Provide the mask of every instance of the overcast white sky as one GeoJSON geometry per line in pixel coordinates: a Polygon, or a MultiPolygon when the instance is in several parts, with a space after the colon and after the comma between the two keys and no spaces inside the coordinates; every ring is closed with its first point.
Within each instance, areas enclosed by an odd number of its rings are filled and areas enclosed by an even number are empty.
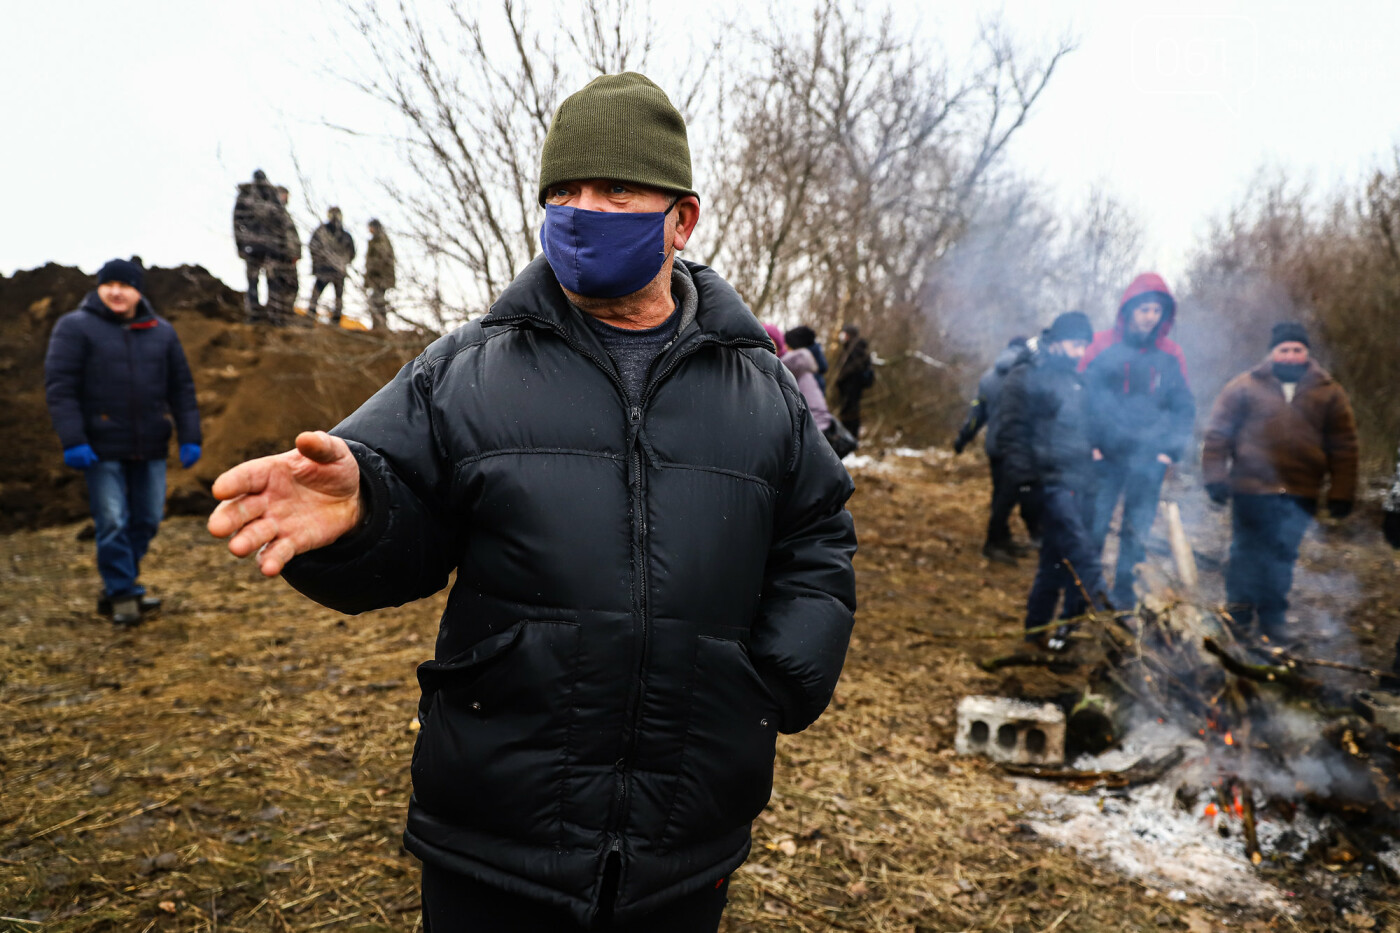
{"type": "MultiPolygon", "coordinates": [[[[374,213],[392,223],[393,209],[367,180],[395,166],[387,147],[337,136],[318,127],[322,120],[375,119],[358,95],[326,74],[339,60],[320,4],[246,0],[235,3],[52,1],[8,6],[0,49],[0,99],[5,127],[0,273],[33,267],[51,260],[92,270],[108,257],[140,253],[149,264],[201,263],[238,288],[243,275],[229,232],[234,186],[258,166],[293,189],[294,204],[340,202],[357,235],[374,213]],[[310,198],[297,188],[293,144],[303,171],[316,187],[310,198]]],[[[1068,28],[1080,37],[1009,156],[1015,169],[1043,179],[1068,207],[1098,179],[1138,211],[1147,228],[1149,262],[1174,279],[1209,218],[1227,209],[1261,167],[1281,168],[1322,187],[1358,178],[1399,144],[1400,4],[1392,2],[1115,2],[1108,0],[1005,0],[998,2],[901,4],[901,13],[953,50],[969,47],[978,17],[997,13],[1026,41],[1047,43],[1068,28]]],[[[676,35],[707,30],[703,7],[656,15],[676,35]]],[[[567,29],[571,5],[560,0],[549,14],[567,29]]]]}

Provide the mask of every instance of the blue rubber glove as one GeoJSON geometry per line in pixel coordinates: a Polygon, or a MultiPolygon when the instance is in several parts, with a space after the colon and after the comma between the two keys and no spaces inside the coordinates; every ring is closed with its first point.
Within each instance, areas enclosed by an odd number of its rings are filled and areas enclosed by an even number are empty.
{"type": "Polygon", "coordinates": [[[201,446],[197,444],[181,444],[178,449],[179,459],[181,466],[187,469],[194,465],[201,457],[201,446]]]}
{"type": "Polygon", "coordinates": [[[100,458],[89,444],[81,444],[63,450],[63,459],[65,464],[73,469],[85,470],[98,463],[100,458]]]}

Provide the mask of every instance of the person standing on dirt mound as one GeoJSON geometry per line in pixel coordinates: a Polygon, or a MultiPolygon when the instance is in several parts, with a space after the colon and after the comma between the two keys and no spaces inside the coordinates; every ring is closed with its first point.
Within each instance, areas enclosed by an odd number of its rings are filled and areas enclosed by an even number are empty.
{"type": "Polygon", "coordinates": [[[200,459],[202,439],[194,382],[179,338],[168,321],[158,317],[141,293],[144,271],[138,263],[115,259],[100,268],[97,290],[86,295],[78,309],[59,318],[51,335],[45,362],[45,384],[48,407],[68,466],[84,472],[96,534],[97,565],[104,588],[97,607],[119,625],[134,625],[161,605],[140,583],[140,563],[162,519],[165,501],[166,459],[173,421],[179,440],[179,462],[187,469],[200,459]]]}
{"type": "Polygon", "coordinates": [[[842,347],[841,362],[837,369],[836,385],[839,401],[838,418],[855,438],[859,439],[861,424],[861,402],[864,391],[874,384],[875,374],[868,342],[860,336],[859,328],[853,324],[845,324],[837,335],[842,347]]]}
{"type": "Polygon", "coordinates": [[[295,301],[299,288],[298,264],[302,253],[302,245],[294,223],[287,208],[289,201],[289,189],[279,185],[276,189],[279,205],[282,211],[280,226],[282,237],[281,244],[277,251],[269,256],[267,321],[275,326],[287,326],[295,321],[295,301]]]}
{"type": "Polygon", "coordinates": [[[1089,395],[1098,458],[1092,532],[1096,546],[1102,550],[1115,509],[1122,502],[1112,599],[1119,607],[1135,606],[1134,569],[1145,559],[1147,541],[1155,519],[1164,479],[1173,464],[1180,461],[1191,438],[1195,416],[1195,402],[1187,382],[1184,357],[1179,346],[1168,337],[1175,320],[1176,303],[1165,282],[1153,272],[1137,276],[1123,294],[1114,328],[1097,333],[1080,366],[1089,395]]]}
{"type": "Polygon", "coordinates": [[[1062,619],[1073,619],[1093,608],[1085,597],[1090,595],[1103,608],[1110,608],[1101,572],[1100,559],[1089,530],[1093,488],[1091,428],[1086,396],[1077,365],[1094,334],[1088,319],[1081,311],[1063,312],[1040,337],[1036,352],[1016,364],[1005,379],[1000,402],[1003,422],[1000,443],[1004,464],[1004,481],[1035,493],[1041,505],[1042,546],[1036,575],[1028,597],[1025,624],[1027,640],[1056,651],[1067,647],[1068,629],[1064,626],[1052,633],[1047,631],[1063,596],[1062,619]]]}
{"type": "Polygon", "coordinates": [[[1339,520],[1352,511],[1357,484],[1359,440],[1347,392],[1311,357],[1309,336],[1302,324],[1281,321],[1272,330],[1269,356],[1261,364],[1229,381],[1215,401],[1205,435],[1202,458],[1203,479],[1210,499],[1220,506],[1232,501],[1232,539],[1225,579],[1230,614],[1242,628],[1257,622],[1257,632],[1273,642],[1287,637],[1285,614],[1302,537],[1312,522],[1326,483],[1329,514],[1339,520]]]}
{"type": "Polygon", "coordinates": [[[267,320],[268,310],[259,297],[260,278],[266,273],[268,300],[271,304],[274,288],[272,264],[278,262],[285,251],[290,218],[280,200],[277,188],[269,183],[265,173],[260,169],[254,172],[252,182],[239,184],[233,215],[233,226],[236,245],[245,264],[247,276],[246,311],[249,324],[267,320]]]}
{"type": "Polygon", "coordinates": [[[1005,379],[1017,363],[1029,358],[1032,352],[1027,337],[1017,336],[1012,339],[979,380],[977,396],[970,405],[966,419],[953,444],[954,454],[960,454],[985,424],[986,432],[984,444],[992,479],[992,497],[986,537],[982,550],[983,556],[994,562],[1014,566],[1022,552],[1013,540],[1010,527],[1011,512],[1019,505],[1021,517],[1033,542],[1040,538],[1039,505],[1034,496],[1022,494],[1020,486],[1005,481],[1004,458],[1001,451],[1001,437],[1004,421],[999,403],[1005,379]]]}
{"type": "Polygon", "coordinates": [[[365,273],[364,283],[368,294],[369,308],[374,329],[385,329],[388,325],[388,305],[386,293],[396,286],[396,262],[393,247],[381,223],[375,218],[369,221],[370,238],[366,250],[365,273]]]}
{"type": "Polygon", "coordinates": [[[423,694],[405,846],[424,861],[423,905],[426,930],[716,930],[727,898],[727,879],[749,854],[751,825],[770,797],[776,736],[806,729],[829,704],[853,626],[855,531],[844,504],[854,488],[764,331],[730,285],[705,266],[677,260],[700,219],[684,120],[660,88],[638,73],[601,76],[561,103],[544,138],[538,189],[543,252],[503,291],[488,314],[439,339],[333,432],[299,435],[296,450],[243,464],[217,479],[210,531],[320,603],[357,613],[428,596],[456,574],[432,660],[418,668],[423,694]]]}
{"type": "Polygon", "coordinates": [[[332,325],[339,325],[343,310],[343,289],[348,270],[356,254],[354,238],[343,226],[341,209],[335,206],[328,209],[327,221],[318,227],[311,237],[309,245],[314,281],[311,293],[308,314],[313,321],[317,318],[317,307],[321,294],[328,285],[333,289],[334,297],[333,311],[329,320],[332,325]]]}

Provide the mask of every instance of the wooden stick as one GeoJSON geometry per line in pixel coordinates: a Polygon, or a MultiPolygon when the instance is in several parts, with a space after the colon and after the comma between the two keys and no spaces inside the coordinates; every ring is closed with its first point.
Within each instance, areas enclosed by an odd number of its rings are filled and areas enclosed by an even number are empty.
{"type": "Polygon", "coordinates": [[[1322,692],[1322,684],[1304,676],[1287,667],[1261,664],[1249,664],[1233,657],[1212,638],[1208,637],[1201,642],[1204,650],[1218,658],[1225,669],[1235,675],[1252,681],[1264,683],[1276,683],[1296,692],[1314,696],[1322,692]]]}
{"type": "Polygon", "coordinates": [[[1198,585],[1198,571],[1192,547],[1185,531],[1178,504],[1169,500],[1166,504],[1166,514],[1169,538],[1173,558],[1181,582],[1188,593],[1194,593],[1198,585]]]}
{"type": "Polygon", "coordinates": [[[1397,676],[1395,672],[1321,659],[1302,658],[1291,655],[1284,648],[1272,648],[1269,652],[1289,665],[1297,665],[1329,668],[1367,675],[1378,679],[1388,677],[1397,676]]]}
{"type": "Polygon", "coordinates": [[[1236,792],[1240,798],[1245,839],[1245,855],[1257,866],[1262,860],[1257,833],[1255,806],[1251,789],[1247,783],[1241,781],[1236,784],[1236,792]]]}

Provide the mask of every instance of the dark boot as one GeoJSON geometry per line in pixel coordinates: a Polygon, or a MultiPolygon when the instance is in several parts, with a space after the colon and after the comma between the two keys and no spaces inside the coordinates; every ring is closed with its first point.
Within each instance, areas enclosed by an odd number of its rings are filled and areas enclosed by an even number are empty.
{"type": "Polygon", "coordinates": [[[981,552],[983,556],[992,562],[1014,567],[1018,565],[1017,557],[1006,548],[989,542],[984,545],[981,552]]]}
{"type": "Polygon", "coordinates": [[[135,595],[116,598],[112,602],[112,623],[120,627],[133,627],[139,624],[141,620],[140,603],[139,598],[135,595]]]}
{"type": "MultiPolygon", "coordinates": [[[[138,598],[138,609],[144,615],[159,611],[162,605],[162,601],[160,597],[148,595],[143,595],[138,598]]],[[[112,598],[104,594],[98,597],[97,606],[97,611],[100,615],[112,616],[114,611],[112,598]]]]}

